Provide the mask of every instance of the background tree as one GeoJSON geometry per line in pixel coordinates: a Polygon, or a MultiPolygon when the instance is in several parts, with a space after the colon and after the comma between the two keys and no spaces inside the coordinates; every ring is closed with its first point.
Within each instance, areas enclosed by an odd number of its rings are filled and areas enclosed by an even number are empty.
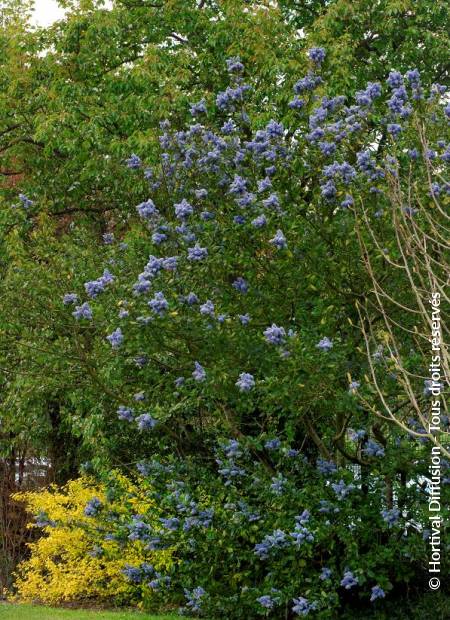
{"type": "MultiPolygon", "coordinates": [[[[423,68],[420,78],[424,87],[443,78],[447,45],[444,3],[346,3],[244,3],[233,0],[217,2],[114,3],[110,11],[94,3],[70,6],[66,18],[47,29],[32,30],[13,2],[2,15],[0,146],[3,183],[1,193],[1,338],[3,455],[9,455],[15,447],[50,459],[59,482],[72,478],[85,460],[98,470],[116,463],[123,467],[152,452],[199,455],[209,463],[219,434],[245,435],[260,443],[274,431],[297,443],[310,460],[320,456],[361,465],[363,477],[372,471],[364,456],[366,439],[349,443],[348,432],[364,420],[372,439],[387,445],[397,440],[397,431],[368,416],[378,397],[364,386],[364,404],[354,394],[368,366],[358,307],[375,309],[374,280],[357,239],[376,260],[375,282],[387,269],[369,232],[362,237],[351,214],[326,200],[325,165],[334,163],[333,145],[306,138],[309,130],[320,129],[329,113],[323,96],[373,97],[365,82],[385,79],[391,68],[423,68]],[[257,131],[267,132],[272,117],[288,128],[285,136],[269,136],[277,161],[283,162],[282,150],[293,148],[294,160],[276,170],[280,208],[289,210],[289,231],[296,243],[275,262],[276,244],[257,245],[256,236],[231,237],[235,230],[225,228],[221,239],[208,219],[203,223],[218,257],[179,280],[168,272],[183,296],[189,282],[213,301],[219,282],[228,293],[222,303],[235,314],[244,297],[258,308],[248,331],[235,324],[229,338],[221,329],[205,331],[205,315],[195,315],[187,333],[180,315],[166,332],[158,326],[134,327],[127,357],[111,356],[105,336],[117,329],[117,315],[127,299],[134,309],[142,302],[130,297],[131,279],[139,275],[151,241],[134,208],[151,197],[163,215],[173,221],[173,208],[197,182],[188,163],[173,188],[159,159],[167,144],[158,142],[159,123],[170,118],[169,160],[175,167],[186,153],[170,136],[193,122],[190,108],[205,99],[207,126],[217,136],[226,116],[215,98],[230,85],[225,60],[239,55],[245,66],[248,117],[240,118],[240,101],[234,110],[242,143],[256,141],[257,131]],[[121,277],[104,293],[109,303],[96,305],[95,323],[76,324],[62,301],[63,291],[76,291],[80,299],[86,283],[96,281],[105,267],[121,277]],[[161,443],[140,435],[116,418],[117,405],[126,406],[143,388],[162,422],[157,433],[161,443]],[[217,370],[211,390],[175,397],[171,374],[183,361],[188,376],[202,352],[217,370]],[[325,83],[312,92],[297,81],[314,67],[303,52],[313,42],[326,44],[327,54],[322,66],[325,83]],[[291,339],[291,356],[284,359],[260,335],[275,321],[287,330],[301,328],[300,337],[291,339]],[[231,371],[239,364],[245,373],[265,376],[258,399],[241,402],[231,371]],[[252,282],[247,296],[232,286],[239,276],[252,282]],[[129,171],[141,162],[153,170],[153,178],[129,171]],[[136,365],[149,346],[153,362],[142,368],[136,365]],[[299,99],[308,91],[303,110],[291,93],[295,83],[299,99]],[[257,344],[251,344],[244,334],[257,330],[257,344]],[[340,344],[329,351],[328,340],[340,344]],[[125,240],[129,249],[117,249],[125,240]]],[[[385,168],[387,153],[404,164],[406,153],[394,151],[392,137],[374,96],[374,108],[366,116],[364,103],[341,119],[350,135],[337,140],[343,160],[359,171],[358,155],[368,146],[373,150],[370,166],[385,168]]],[[[367,217],[389,207],[383,179],[363,178],[358,176],[367,217]]],[[[236,207],[228,179],[225,189],[201,170],[210,195],[207,201],[220,218],[236,207]]],[[[390,222],[376,217],[374,233],[387,243],[394,240],[390,222]]],[[[248,167],[253,193],[270,159],[248,167]]],[[[410,473],[407,457],[392,462],[391,477],[410,473]]],[[[389,399],[395,408],[402,400],[397,384],[389,384],[389,399]]],[[[403,291],[406,281],[395,271],[389,286],[403,291]]],[[[413,393],[425,403],[422,380],[417,377],[413,393]]],[[[423,355],[418,353],[409,362],[425,368],[423,355]]],[[[371,324],[379,325],[383,315],[377,309],[371,324]]],[[[446,148],[435,146],[441,166],[446,148]]],[[[409,102],[391,94],[404,110],[409,102]]],[[[227,174],[239,164],[227,160],[227,174]]],[[[392,500],[389,482],[386,486],[387,502],[392,500]]]]}

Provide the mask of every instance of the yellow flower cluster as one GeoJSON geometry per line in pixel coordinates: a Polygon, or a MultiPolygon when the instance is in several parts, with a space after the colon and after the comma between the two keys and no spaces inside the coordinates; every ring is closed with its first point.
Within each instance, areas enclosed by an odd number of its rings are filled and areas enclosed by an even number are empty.
{"type": "MultiPolygon", "coordinates": [[[[118,542],[101,540],[99,534],[97,540],[93,533],[97,524],[101,525],[98,517],[85,517],[84,512],[87,502],[95,496],[104,502],[106,489],[87,476],[69,482],[62,488],[53,486],[46,490],[16,494],[15,499],[26,502],[28,511],[33,515],[44,513],[50,521],[56,522],[56,526],[46,526],[42,537],[30,544],[31,557],[18,566],[15,586],[21,600],[54,603],[92,599],[113,600],[118,603],[132,603],[135,589],[121,573],[126,564],[137,566],[144,562],[150,562],[158,571],[165,572],[173,563],[170,550],[149,552],[140,541],[127,541],[126,546],[119,546],[118,542]],[[100,556],[90,555],[96,544],[100,544],[103,552],[100,556]]],[[[155,506],[138,484],[117,473],[115,479],[130,500],[124,501],[124,495],[120,492],[121,502],[108,502],[109,508],[119,514],[147,514],[155,506]]]]}

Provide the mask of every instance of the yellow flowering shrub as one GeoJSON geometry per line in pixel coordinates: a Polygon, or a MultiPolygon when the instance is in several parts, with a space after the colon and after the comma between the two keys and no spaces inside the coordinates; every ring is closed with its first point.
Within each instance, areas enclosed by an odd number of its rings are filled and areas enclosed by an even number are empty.
{"type": "MultiPolygon", "coordinates": [[[[42,516],[38,519],[49,523],[43,527],[43,535],[36,542],[30,543],[31,557],[19,565],[16,576],[15,586],[20,598],[27,601],[39,601],[45,603],[57,603],[90,599],[113,600],[117,603],[134,603],[135,589],[121,572],[127,564],[136,565],[149,561],[157,570],[168,570],[172,564],[171,551],[147,551],[141,541],[127,541],[124,546],[113,540],[105,540],[102,534],[102,516],[87,517],[83,512],[87,504],[94,496],[103,502],[105,498],[105,488],[89,477],[81,477],[60,488],[53,486],[45,490],[15,494],[15,499],[25,502],[29,513],[42,516]]],[[[155,507],[138,483],[133,482],[122,475],[115,473],[114,478],[123,493],[116,503],[108,497],[108,509],[120,515],[148,513],[155,507]]],[[[35,522],[28,527],[37,527],[35,522]]],[[[155,523],[157,519],[157,512],[155,508],[155,523]]]]}

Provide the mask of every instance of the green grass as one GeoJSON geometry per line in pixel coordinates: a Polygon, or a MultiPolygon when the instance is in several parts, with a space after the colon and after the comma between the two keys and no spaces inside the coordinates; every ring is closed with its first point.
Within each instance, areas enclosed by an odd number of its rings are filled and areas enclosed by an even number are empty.
{"type": "Polygon", "coordinates": [[[150,615],[145,613],[117,611],[97,611],[79,610],[59,609],[40,606],[4,604],[0,603],[0,620],[174,620],[180,617],[175,615],[150,615]]]}

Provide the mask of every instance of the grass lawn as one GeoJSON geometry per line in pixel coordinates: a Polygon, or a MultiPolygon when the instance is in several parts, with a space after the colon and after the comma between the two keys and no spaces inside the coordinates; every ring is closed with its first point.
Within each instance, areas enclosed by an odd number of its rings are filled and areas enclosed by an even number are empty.
{"type": "Polygon", "coordinates": [[[174,620],[180,617],[176,615],[152,615],[136,612],[75,610],[51,608],[41,606],[4,604],[0,603],[0,620],[174,620]]]}

